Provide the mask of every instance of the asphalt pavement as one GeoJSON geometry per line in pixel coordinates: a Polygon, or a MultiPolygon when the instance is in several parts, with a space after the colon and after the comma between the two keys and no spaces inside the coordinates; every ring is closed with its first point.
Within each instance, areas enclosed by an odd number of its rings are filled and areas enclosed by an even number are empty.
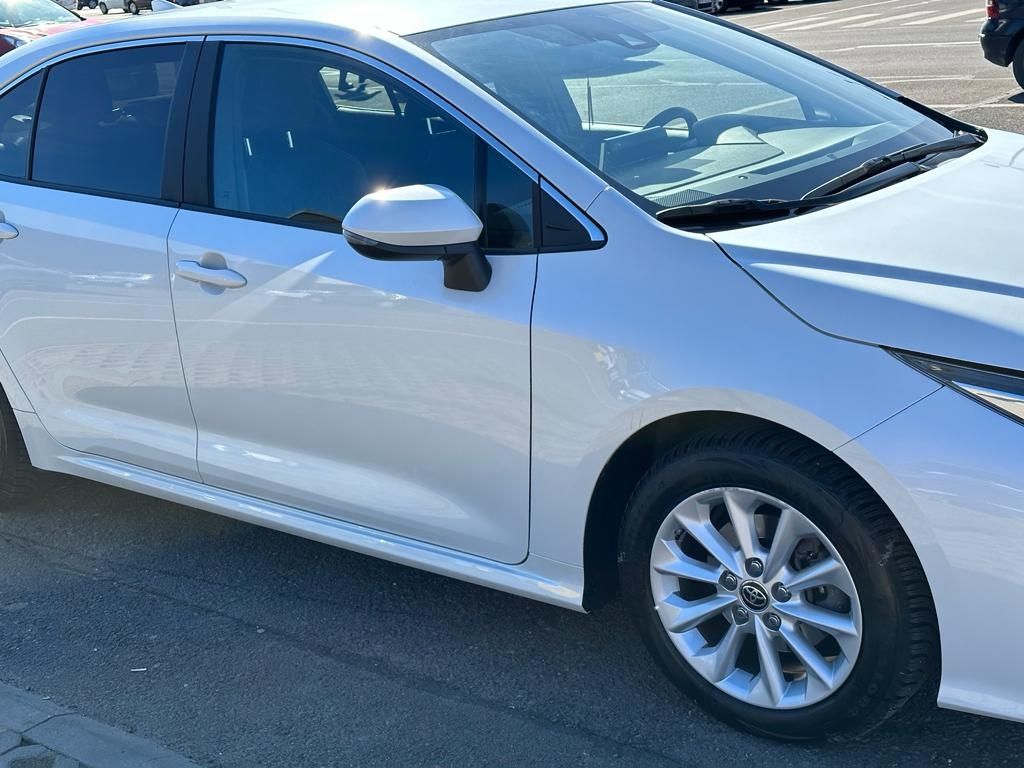
{"type": "MultiPolygon", "coordinates": [[[[675,766],[710,768],[718,766],[1019,766],[1024,752],[1024,726],[925,707],[917,721],[898,720],[860,742],[844,745],[787,746],[743,735],[707,717],[668,683],[640,646],[621,605],[614,603],[591,616],[576,614],[84,481],[51,476],[33,501],[0,514],[0,680],[210,766],[675,766]]],[[[1024,100],[1008,72],[983,61],[975,39],[984,13],[979,3],[960,0],[835,0],[774,7],[728,18],[823,55],[919,99],[984,125],[1024,131],[1024,100]]]]}

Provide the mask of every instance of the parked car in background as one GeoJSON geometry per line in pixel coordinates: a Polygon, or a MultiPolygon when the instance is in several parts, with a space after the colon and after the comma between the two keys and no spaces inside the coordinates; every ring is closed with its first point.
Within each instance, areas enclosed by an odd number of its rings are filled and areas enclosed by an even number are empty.
{"type": "Polygon", "coordinates": [[[981,43],[985,58],[1000,66],[1011,66],[1017,83],[1024,89],[1024,0],[988,0],[987,5],[988,19],[981,30],[981,43]]]}
{"type": "Polygon", "coordinates": [[[141,10],[152,10],[152,0],[99,0],[98,7],[104,15],[108,14],[111,10],[120,10],[127,14],[138,15],[141,10]]]}
{"type": "Polygon", "coordinates": [[[0,0],[0,56],[33,40],[79,25],[85,21],[73,11],[64,7],[54,0],[0,0]]]}

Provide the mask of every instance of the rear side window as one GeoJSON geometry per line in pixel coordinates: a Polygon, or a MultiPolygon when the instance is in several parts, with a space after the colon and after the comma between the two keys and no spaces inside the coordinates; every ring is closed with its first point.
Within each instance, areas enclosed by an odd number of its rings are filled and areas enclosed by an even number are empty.
{"type": "Polygon", "coordinates": [[[49,72],[40,108],[32,168],[32,180],[79,189],[157,199],[161,196],[164,161],[172,102],[179,80],[185,48],[183,44],[124,49],[89,55],[56,65],[49,72]]]}
{"type": "Polygon", "coordinates": [[[15,179],[27,179],[29,153],[31,144],[32,130],[42,75],[37,74],[8,91],[0,100],[0,176],[15,179]]]}

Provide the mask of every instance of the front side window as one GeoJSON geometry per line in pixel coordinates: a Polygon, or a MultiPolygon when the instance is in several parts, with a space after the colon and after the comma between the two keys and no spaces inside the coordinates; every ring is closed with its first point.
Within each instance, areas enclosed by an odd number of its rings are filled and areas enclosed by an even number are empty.
{"type": "Polygon", "coordinates": [[[417,35],[413,40],[478,83],[654,214],[671,207],[725,197],[796,199],[871,157],[952,136],[949,129],[892,98],[842,74],[745,33],[653,4],[626,3],[590,6],[516,16],[417,35]]]}
{"type": "Polygon", "coordinates": [[[40,107],[32,167],[33,180],[77,189],[156,199],[161,197],[165,153],[172,102],[177,87],[185,48],[183,44],[122,49],[83,56],[56,65],[49,71],[40,107]]]}
{"type": "Polygon", "coordinates": [[[481,153],[478,137],[433,103],[359,64],[325,51],[272,44],[229,44],[224,47],[217,90],[212,143],[212,203],[219,210],[308,225],[339,226],[350,208],[369,192],[414,184],[435,184],[450,188],[478,212],[485,224],[484,246],[493,250],[528,250],[534,247],[533,182],[493,149],[481,153]]]}

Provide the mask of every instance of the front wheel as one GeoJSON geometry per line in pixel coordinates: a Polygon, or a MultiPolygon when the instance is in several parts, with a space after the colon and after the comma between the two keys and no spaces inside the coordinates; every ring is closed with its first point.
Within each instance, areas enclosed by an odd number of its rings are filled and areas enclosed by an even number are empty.
{"type": "Polygon", "coordinates": [[[928,682],[937,660],[937,629],[930,594],[918,561],[899,525],[875,494],[830,453],[795,436],[765,428],[710,434],[682,445],[659,462],[639,484],[629,505],[622,535],[621,575],[624,592],[644,641],[673,681],[717,716],[758,734],[787,739],[814,739],[862,733],[883,722],[928,682]]]}
{"type": "Polygon", "coordinates": [[[725,10],[726,4],[726,0],[712,0],[712,4],[709,12],[713,15],[721,15],[725,10]]]}
{"type": "Polygon", "coordinates": [[[128,3],[127,12],[133,15],[138,15],[140,11],[138,4],[133,0],[128,3]]]}
{"type": "Polygon", "coordinates": [[[1018,45],[1013,62],[1013,73],[1018,84],[1024,90],[1024,41],[1018,45]]]}
{"type": "Polygon", "coordinates": [[[101,14],[106,15],[109,13],[109,9],[105,2],[100,2],[99,4],[99,8],[101,12],[101,14]]]}

